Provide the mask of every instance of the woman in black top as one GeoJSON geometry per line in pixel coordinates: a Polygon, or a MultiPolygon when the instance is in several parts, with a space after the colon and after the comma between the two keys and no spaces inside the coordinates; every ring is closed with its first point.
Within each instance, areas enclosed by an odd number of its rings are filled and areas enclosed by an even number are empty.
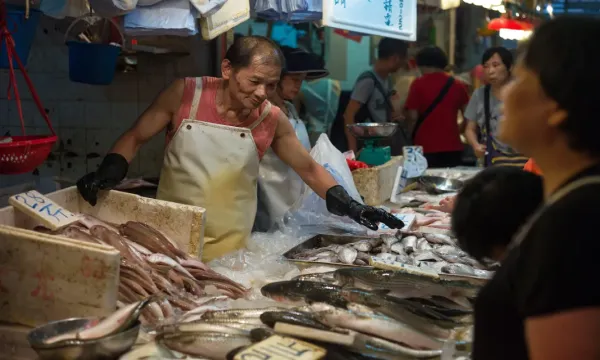
{"type": "Polygon", "coordinates": [[[501,140],[534,159],[543,173],[545,203],[513,239],[509,252],[495,276],[481,291],[475,305],[475,333],[473,359],[532,360],[600,360],[600,287],[597,280],[600,249],[598,234],[600,194],[600,69],[600,20],[590,18],[561,16],[540,26],[513,72],[514,78],[503,92],[504,116],[500,131],[501,140]]]}

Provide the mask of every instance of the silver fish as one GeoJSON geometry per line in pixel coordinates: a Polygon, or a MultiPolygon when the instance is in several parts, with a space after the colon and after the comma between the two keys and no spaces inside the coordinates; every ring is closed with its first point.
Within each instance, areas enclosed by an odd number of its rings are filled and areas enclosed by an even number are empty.
{"type": "Polygon", "coordinates": [[[418,254],[414,257],[414,260],[419,261],[432,261],[437,262],[442,261],[442,259],[431,251],[426,251],[418,254]]]}
{"type": "Polygon", "coordinates": [[[332,283],[332,284],[336,282],[333,271],[329,272],[319,273],[303,274],[295,277],[291,280],[306,281],[312,281],[317,282],[332,283]]]}
{"type": "Polygon", "coordinates": [[[359,260],[359,259],[364,261],[369,262],[371,255],[368,254],[364,252],[360,252],[360,250],[357,254],[357,260],[359,260]]]}
{"type": "Polygon", "coordinates": [[[352,247],[358,251],[367,252],[369,252],[372,248],[371,242],[368,240],[363,240],[351,244],[352,247]]]}
{"type": "Polygon", "coordinates": [[[475,276],[475,273],[473,268],[467,265],[463,264],[456,263],[454,264],[449,264],[443,267],[442,271],[449,274],[466,275],[475,276]]]}
{"type": "Polygon", "coordinates": [[[454,242],[450,236],[443,234],[425,234],[424,236],[430,243],[437,244],[451,245],[456,246],[455,242],[454,242]]]}
{"type": "Polygon", "coordinates": [[[225,359],[228,353],[237,348],[251,344],[250,336],[218,333],[168,333],[160,337],[159,341],[168,348],[184,354],[211,359],[225,359]]]}
{"type": "Polygon", "coordinates": [[[465,252],[453,246],[449,245],[444,245],[435,249],[436,253],[440,254],[441,255],[447,255],[452,256],[463,257],[467,255],[465,252]]]}
{"type": "Polygon", "coordinates": [[[399,242],[393,244],[390,249],[393,252],[399,254],[405,254],[405,248],[403,244],[399,242]]]}
{"type": "Polygon", "coordinates": [[[419,238],[417,241],[416,251],[428,251],[433,249],[433,248],[425,238],[419,238]]]}
{"type": "Polygon", "coordinates": [[[249,331],[253,329],[256,326],[252,323],[248,329],[242,329],[229,326],[227,323],[192,322],[185,323],[166,325],[159,329],[159,333],[172,333],[176,332],[183,333],[218,333],[240,335],[249,335],[249,331]]]}
{"type": "Polygon", "coordinates": [[[337,254],[341,262],[345,264],[353,264],[357,257],[358,253],[356,249],[349,247],[344,247],[339,250],[337,254]]]}
{"type": "Polygon", "coordinates": [[[493,277],[494,273],[495,272],[479,269],[473,269],[475,276],[483,278],[491,279],[493,277]]]}
{"type": "Polygon", "coordinates": [[[281,307],[265,307],[267,308],[245,309],[235,309],[216,311],[212,311],[204,313],[202,317],[203,320],[216,319],[232,319],[230,318],[239,319],[254,318],[258,319],[262,313],[269,311],[279,311],[285,309],[281,307]]]}
{"type": "Polygon", "coordinates": [[[442,355],[442,350],[419,350],[400,345],[400,344],[382,339],[377,337],[357,333],[358,344],[365,344],[357,349],[357,350],[366,355],[371,355],[375,358],[384,359],[428,359],[437,358],[442,355]]]}
{"type": "Polygon", "coordinates": [[[361,259],[356,259],[354,263],[356,265],[361,266],[365,266],[369,265],[369,263],[361,259]]]}
{"type": "Polygon", "coordinates": [[[439,350],[443,347],[443,342],[426,335],[399,322],[371,316],[370,314],[358,314],[321,303],[316,303],[311,305],[312,311],[320,321],[332,327],[339,327],[372,335],[392,341],[406,344],[412,347],[435,350],[439,350]]]}
{"type": "Polygon", "coordinates": [[[404,245],[404,249],[405,253],[410,254],[415,250],[416,245],[417,241],[417,237],[412,235],[406,237],[402,239],[402,244],[404,245]]]}
{"type": "Polygon", "coordinates": [[[381,245],[383,242],[383,240],[379,237],[375,238],[372,238],[368,240],[371,245],[372,248],[374,248],[381,245]]]}
{"type": "Polygon", "coordinates": [[[397,242],[400,241],[395,235],[388,234],[384,234],[379,237],[383,240],[383,241],[388,247],[397,242]]]}

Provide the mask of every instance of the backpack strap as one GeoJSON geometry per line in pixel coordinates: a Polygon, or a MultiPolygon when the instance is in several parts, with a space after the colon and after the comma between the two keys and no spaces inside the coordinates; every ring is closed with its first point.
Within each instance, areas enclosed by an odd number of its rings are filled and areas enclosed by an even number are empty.
{"type": "Polygon", "coordinates": [[[433,101],[428,107],[423,114],[420,114],[414,127],[412,135],[413,142],[416,136],[417,132],[420,127],[431,113],[441,102],[443,100],[453,84],[454,84],[455,79],[451,76],[444,85],[436,97],[433,101]]]}

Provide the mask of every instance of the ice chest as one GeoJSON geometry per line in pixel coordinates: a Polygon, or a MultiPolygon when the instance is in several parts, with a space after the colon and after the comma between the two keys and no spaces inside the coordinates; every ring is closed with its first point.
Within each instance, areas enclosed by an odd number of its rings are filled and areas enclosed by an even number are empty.
{"type": "MultiPolygon", "coordinates": [[[[62,237],[48,235],[28,230],[38,224],[10,206],[0,209],[0,303],[3,307],[0,313],[0,321],[35,326],[51,321],[72,317],[107,315],[115,310],[118,293],[118,278],[120,258],[119,252],[111,247],[95,244],[84,243],[62,237]]],[[[178,243],[183,250],[195,256],[201,256],[205,218],[205,209],[198,207],[157,200],[117,191],[109,191],[101,194],[97,206],[91,207],[80,196],[74,186],[44,195],[69,211],[90,214],[108,222],[121,223],[128,221],[140,221],[159,229],[178,243]]]]}

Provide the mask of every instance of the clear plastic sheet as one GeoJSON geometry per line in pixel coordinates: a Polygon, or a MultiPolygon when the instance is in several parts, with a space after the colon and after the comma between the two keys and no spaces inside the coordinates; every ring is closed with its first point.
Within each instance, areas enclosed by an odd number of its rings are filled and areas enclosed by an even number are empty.
{"type": "MultiPolygon", "coordinates": [[[[208,265],[214,270],[247,287],[252,287],[252,291],[248,298],[250,300],[266,299],[260,293],[260,288],[267,283],[289,279],[300,274],[297,266],[284,260],[281,255],[309,237],[301,238],[280,232],[273,233],[253,233],[248,242],[247,248],[239,250],[212,261],[208,265]]],[[[232,305],[241,302],[235,300],[232,305]]]]}
{"type": "MultiPolygon", "coordinates": [[[[331,214],[327,209],[325,200],[320,197],[310,187],[305,187],[304,192],[299,200],[285,215],[279,227],[287,234],[299,237],[309,234],[326,233],[347,233],[361,235],[366,234],[368,229],[346,217],[342,217],[331,214]]],[[[322,134],[310,153],[313,158],[327,170],[335,179],[357,202],[364,203],[356,187],[345,157],[330,141],[326,134],[322,134]]]]}

